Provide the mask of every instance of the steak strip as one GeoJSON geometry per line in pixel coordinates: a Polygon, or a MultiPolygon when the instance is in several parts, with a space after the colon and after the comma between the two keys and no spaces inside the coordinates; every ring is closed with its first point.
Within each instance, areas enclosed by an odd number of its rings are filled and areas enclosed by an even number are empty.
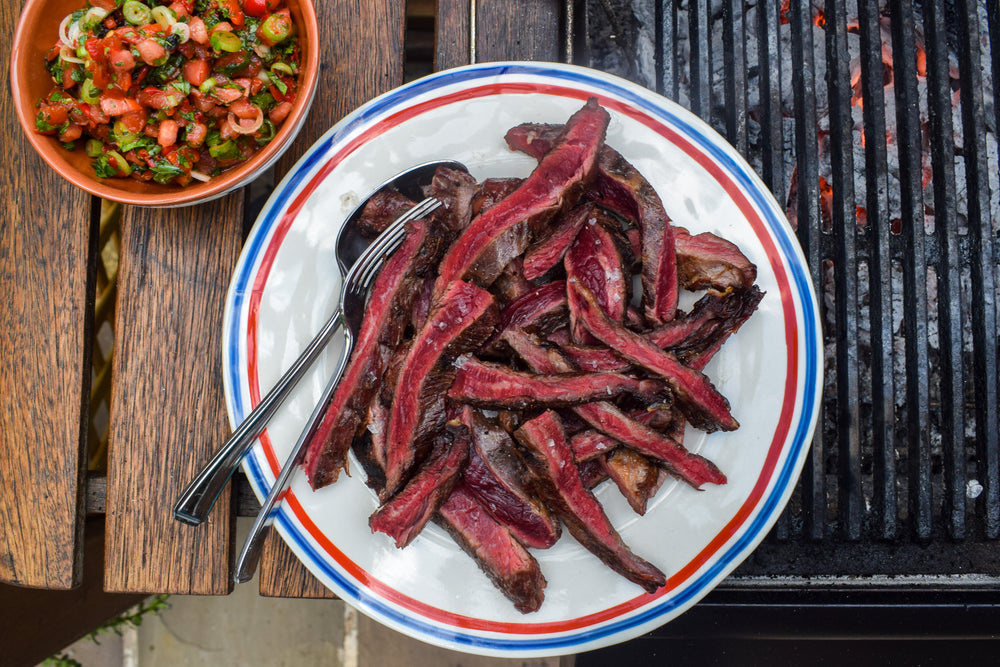
{"type": "Polygon", "coordinates": [[[708,432],[719,430],[734,430],[740,426],[730,413],[728,401],[717,391],[705,375],[680,363],[676,358],[660,349],[640,335],[630,331],[610,319],[601,309],[594,294],[578,281],[570,277],[568,281],[568,295],[571,307],[576,309],[585,325],[591,333],[622,356],[664,378],[675,392],[681,409],[694,426],[708,432]]]}
{"type": "Polygon", "coordinates": [[[558,417],[550,410],[523,424],[513,435],[530,452],[525,461],[534,474],[532,484],[538,494],[554,509],[577,541],[612,569],[651,593],[665,585],[666,577],[658,568],[637,556],[626,546],[592,493],[584,487],[558,417]]]}
{"type": "Polygon", "coordinates": [[[458,484],[438,512],[436,522],[448,531],[459,546],[476,561],[480,568],[497,588],[523,613],[538,611],[543,601],[546,581],[537,562],[527,550],[513,537],[508,529],[498,523],[470,493],[464,485],[458,484]]]}
{"type": "Polygon", "coordinates": [[[637,514],[644,515],[650,498],[660,486],[660,467],[632,449],[625,447],[620,447],[606,454],[601,460],[610,477],[616,484],[628,503],[637,514]]]}
{"type": "Polygon", "coordinates": [[[420,443],[427,434],[436,430],[444,423],[443,400],[457,370],[452,363],[461,355],[479,347],[493,330],[498,318],[493,297],[486,291],[469,283],[458,281],[449,285],[428,317],[424,326],[415,338],[399,373],[386,438],[386,493],[390,496],[396,492],[415,461],[420,443]]]}
{"type": "Polygon", "coordinates": [[[609,117],[608,113],[597,104],[596,98],[592,98],[570,118],[550,153],[543,158],[529,177],[511,194],[475,218],[448,251],[440,265],[436,294],[441,294],[449,283],[458,280],[470,280],[482,286],[489,286],[499,275],[508,262],[523,253],[534,230],[560,211],[575,205],[584,188],[592,177],[598,153],[603,143],[609,117]]]}
{"type": "MultiPolygon", "coordinates": [[[[623,323],[630,298],[631,276],[627,273],[631,252],[622,234],[602,215],[596,215],[583,226],[565,257],[564,262],[567,278],[577,280],[594,294],[602,310],[614,321],[623,323]]],[[[595,340],[579,321],[579,314],[574,311],[573,302],[569,302],[572,340],[577,343],[589,343],[595,340]]]]}
{"type": "Polygon", "coordinates": [[[472,446],[463,478],[465,487],[497,521],[506,527],[526,547],[543,549],[551,547],[558,539],[561,533],[560,525],[540,502],[529,494],[524,485],[527,473],[510,434],[488,420],[472,407],[466,405],[461,418],[472,434],[472,446]]]}
{"type": "Polygon", "coordinates": [[[501,342],[501,336],[504,331],[514,328],[541,335],[549,333],[565,323],[568,313],[565,281],[555,281],[533,289],[516,298],[501,310],[498,330],[484,347],[484,351],[495,351],[501,342]]]}
{"type": "MultiPolygon", "coordinates": [[[[677,269],[674,242],[674,229],[656,191],[640,172],[613,148],[606,146],[601,150],[593,191],[587,194],[602,206],[639,224],[642,267],[643,303],[646,316],[652,323],[662,323],[672,319],[676,310],[678,291],[677,269]]],[[[563,126],[530,123],[517,126],[507,132],[505,139],[509,146],[539,159],[548,153],[563,126]]]]}
{"type": "Polygon", "coordinates": [[[438,509],[443,504],[462,475],[463,467],[468,458],[470,443],[469,431],[463,424],[456,427],[450,426],[435,439],[432,451],[428,459],[405,487],[370,516],[369,523],[372,532],[381,532],[393,538],[397,547],[402,548],[411,543],[438,509]]]}
{"type": "MultiPolygon", "coordinates": [[[[727,479],[711,461],[689,451],[672,439],[665,436],[629,417],[610,402],[600,401],[574,407],[573,412],[592,427],[647,455],[659,460],[681,479],[696,488],[706,483],[725,484],[727,479]]],[[[544,348],[524,332],[511,331],[505,334],[505,340],[534,371],[540,373],[562,373],[573,366],[556,350],[544,348]]]]}
{"type": "Polygon", "coordinates": [[[735,244],[708,232],[692,235],[684,227],[677,227],[675,234],[678,280],[683,287],[690,290],[713,289],[724,292],[731,289],[745,289],[750,287],[756,279],[757,270],[755,265],[751,263],[735,244]]]}
{"type": "Polygon", "coordinates": [[[521,410],[549,407],[566,407],[613,397],[625,393],[652,396],[662,393],[663,385],[657,381],[640,380],[618,373],[587,373],[535,374],[518,372],[505,365],[485,362],[469,356],[459,361],[459,368],[448,394],[448,399],[480,407],[521,410]]]}
{"type": "Polygon", "coordinates": [[[593,204],[588,203],[577,206],[559,217],[545,236],[527,249],[524,255],[524,277],[528,280],[534,280],[541,277],[553,267],[561,261],[573,242],[584,223],[596,219],[596,210],[593,204]]]}
{"type": "Polygon", "coordinates": [[[303,464],[312,488],[318,489],[335,481],[346,464],[348,450],[360,426],[390,357],[401,339],[409,319],[410,309],[425,276],[434,266],[443,252],[446,236],[439,231],[435,217],[411,223],[402,245],[388,260],[375,281],[355,347],[342,379],[326,407],[317,429],[308,445],[303,464]]]}

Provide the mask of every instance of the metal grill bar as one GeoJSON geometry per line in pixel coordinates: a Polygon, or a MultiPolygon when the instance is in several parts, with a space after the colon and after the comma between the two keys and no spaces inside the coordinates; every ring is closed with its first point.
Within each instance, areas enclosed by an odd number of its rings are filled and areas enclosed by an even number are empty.
{"type": "MultiPolygon", "coordinates": [[[[821,252],[822,240],[819,201],[819,148],[818,144],[814,54],[811,8],[805,3],[792,3],[790,14],[792,54],[798,66],[792,68],[795,116],[798,120],[795,127],[796,181],[796,214],[798,238],[810,267],[813,284],[817,294],[823,292],[821,252]]],[[[804,531],[811,540],[822,540],[826,531],[826,498],[825,467],[826,435],[823,426],[827,420],[825,400],[820,410],[819,423],[814,436],[810,458],[806,464],[801,485],[803,492],[804,531]]]]}
{"type": "Polygon", "coordinates": [[[741,154],[746,155],[748,143],[747,129],[746,76],[746,57],[742,42],[745,38],[743,0],[725,0],[723,11],[724,90],[725,124],[727,138],[741,154]]]}
{"type": "Polygon", "coordinates": [[[961,289],[959,270],[960,264],[953,139],[952,104],[949,74],[948,32],[945,23],[945,8],[942,0],[928,0],[924,6],[924,29],[926,37],[928,98],[933,179],[938,295],[938,335],[940,355],[940,410],[939,419],[944,467],[946,528],[953,539],[965,538],[965,477],[963,461],[964,447],[964,375],[962,363],[962,323],[961,302],[958,297],[961,289]]]}
{"type": "MultiPolygon", "coordinates": [[[[980,66],[978,2],[965,0],[958,9],[961,95],[963,118],[963,138],[968,206],[972,302],[982,306],[972,308],[973,364],[973,383],[976,399],[975,413],[978,474],[984,489],[978,509],[984,520],[984,531],[989,538],[996,538],[1000,532],[1000,489],[997,482],[1000,475],[1000,428],[997,415],[998,398],[997,381],[997,326],[994,270],[998,263],[994,260],[986,140],[986,128],[982,78],[980,66]]],[[[994,55],[1000,33],[994,33],[994,55]]],[[[989,3],[995,10],[997,2],[989,3]]]]}
{"type": "Polygon", "coordinates": [[[854,177],[850,103],[851,94],[850,69],[845,11],[842,2],[829,0],[825,6],[830,130],[830,157],[832,172],[832,215],[836,244],[834,257],[836,325],[838,334],[836,344],[836,364],[838,395],[838,462],[839,474],[838,513],[843,537],[850,540],[858,540],[861,528],[861,500],[859,417],[859,383],[857,331],[858,298],[854,177]]]}
{"type": "Polygon", "coordinates": [[[712,108],[711,99],[711,55],[709,25],[709,0],[690,0],[690,10],[688,23],[690,50],[690,80],[691,84],[690,107],[693,112],[710,122],[712,108]]]}
{"type": "Polygon", "coordinates": [[[858,0],[858,13],[861,48],[861,73],[865,150],[866,218],[865,234],[868,238],[869,258],[869,319],[871,338],[872,447],[873,451],[874,506],[879,525],[879,535],[886,540],[894,538],[897,531],[895,456],[895,433],[893,368],[892,291],[889,228],[888,169],[881,32],[881,18],[877,0],[858,0]]]}

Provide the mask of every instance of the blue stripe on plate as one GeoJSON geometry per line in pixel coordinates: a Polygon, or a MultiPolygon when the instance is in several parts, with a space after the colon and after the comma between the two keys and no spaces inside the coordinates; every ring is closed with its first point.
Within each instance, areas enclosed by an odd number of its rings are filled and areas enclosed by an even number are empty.
{"type": "MultiPolygon", "coordinates": [[[[811,293],[811,282],[785,218],[776,212],[772,199],[750,168],[715,141],[690,117],[681,116],[645,96],[653,93],[595,75],[593,71],[565,66],[509,63],[474,66],[433,75],[376,98],[342,121],[307,152],[273,194],[250,238],[245,256],[234,278],[233,325],[228,337],[232,407],[241,420],[245,413],[241,389],[242,370],[238,364],[241,328],[234,323],[242,314],[242,307],[265,240],[283,208],[311,170],[346,135],[417,96],[443,87],[511,74],[543,77],[577,84],[616,96],[677,129],[728,172],[758,209],[778,243],[795,288],[793,297],[801,309],[805,374],[801,398],[802,408],[787,456],[767,497],[758,506],[758,512],[737,540],[704,573],[664,601],[631,617],[606,625],[554,637],[502,638],[443,628],[389,605],[355,584],[328,563],[328,556],[314,549],[286,507],[277,516],[285,537],[310,560],[312,569],[331,580],[347,599],[414,633],[457,646],[523,652],[568,649],[625,632],[672,612],[702,595],[715,579],[736,562],[776,517],[785,490],[793,483],[800,461],[806,452],[817,403],[818,360],[815,343],[819,334],[811,293]]],[[[258,494],[266,493],[269,486],[259,456],[247,457],[250,480],[258,494]]]]}

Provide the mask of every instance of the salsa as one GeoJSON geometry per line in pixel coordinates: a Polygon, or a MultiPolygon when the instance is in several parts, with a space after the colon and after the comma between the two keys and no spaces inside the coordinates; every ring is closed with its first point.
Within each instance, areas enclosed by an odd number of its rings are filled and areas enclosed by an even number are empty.
{"type": "Polygon", "coordinates": [[[58,42],[46,54],[46,65],[55,85],[49,94],[39,101],[35,124],[37,133],[56,136],[67,150],[85,149],[98,178],[129,178],[166,184],[186,185],[193,180],[206,181],[225,169],[243,162],[271,140],[292,109],[296,98],[300,56],[293,19],[283,0],[174,0],[162,3],[155,0],[90,0],[87,5],[65,17],[60,25],[58,42]]]}

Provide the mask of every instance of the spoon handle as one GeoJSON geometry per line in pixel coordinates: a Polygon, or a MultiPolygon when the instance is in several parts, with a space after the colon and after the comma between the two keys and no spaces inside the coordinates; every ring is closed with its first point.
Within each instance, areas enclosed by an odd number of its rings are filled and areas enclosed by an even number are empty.
{"type": "Polygon", "coordinates": [[[326,407],[342,376],[354,345],[353,335],[350,327],[345,327],[346,340],[338,364],[305,426],[263,503],[236,562],[234,581],[238,583],[245,583],[253,577],[268,533],[290,483],[291,476],[297,468],[308,443],[317,427],[326,407]]]}
{"type": "Polygon", "coordinates": [[[255,407],[208,463],[187,487],[174,506],[174,518],[189,525],[199,525],[205,520],[222,490],[269,420],[314,361],[332,336],[343,325],[343,310],[338,307],[336,312],[326,323],[292,365],[255,407]]]}

